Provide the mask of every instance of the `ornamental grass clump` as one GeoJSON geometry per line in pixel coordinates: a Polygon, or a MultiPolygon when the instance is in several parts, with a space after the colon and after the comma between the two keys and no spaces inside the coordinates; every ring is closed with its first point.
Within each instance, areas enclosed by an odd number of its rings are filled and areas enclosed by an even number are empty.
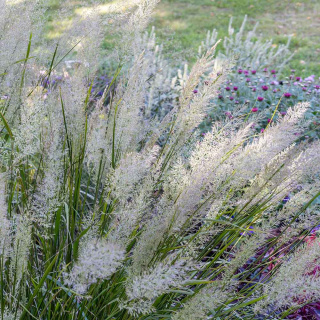
{"type": "MultiPolygon", "coordinates": [[[[253,124],[261,120],[259,112],[244,114],[241,108],[225,119],[215,122],[210,132],[200,139],[198,128],[230,72],[232,62],[226,62],[217,71],[215,64],[216,43],[199,58],[181,84],[181,90],[170,105],[159,104],[160,114],[154,112],[157,100],[152,92],[169,91],[170,84],[160,85],[163,74],[155,66],[160,48],[150,44],[153,34],[147,37],[144,30],[158,0],[138,0],[130,11],[104,16],[98,14],[99,3],[94,4],[87,16],[75,21],[52,49],[51,59],[44,63],[37,50],[44,45],[40,37],[35,37],[33,31],[38,25],[34,20],[18,34],[24,39],[25,49],[14,50],[21,43],[19,37],[10,47],[1,47],[1,54],[12,58],[1,70],[0,187],[0,310],[1,319],[218,319],[267,319],[294,314],[300,306],[318,303],[319,295],[314,291],[318,278],[317,232],[319,223],[319,177],[320,145],[318,141],[298,141],[295,133],[309,129],[310,121],[306,116],[311,104],[303,102],[289,108],[285,115],[274,118],[264,127],[263,133],[257,133],[253,124]],[[100,94],[93,96],[93,85],[103,53],[99,48],[101,39],[95,36],[106,31],[120,39],[114,53],[106,58],[114,60],[115,70],[100,94]],[[297,288],[302,282],[306,291],[297,288]]],[[[32,7],[10,1],[1,3],[0,19],[6,29],[22,13],[33,18],[33,10],[44,10],[44,4],[36,1],[32,7]]],[[[3,32],[1,39],[4,43],[12,34],[3,32]]]]}

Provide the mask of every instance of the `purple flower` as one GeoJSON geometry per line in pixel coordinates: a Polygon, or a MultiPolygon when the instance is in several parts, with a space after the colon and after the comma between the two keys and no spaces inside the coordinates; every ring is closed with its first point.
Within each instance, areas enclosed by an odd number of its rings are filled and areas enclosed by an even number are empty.
{"type": "Polygon", "coordinates": [[[198,93],[198,90],[194,89],[196,90],[193,90],[194,95],[195,94],[198,93]]]}
{"type": "Polygon", "coordinates": [[[283,204],[285,204],[290,200],[290,196],[288,195],[286,196],[285,197],[282,201],[283,204]]]}
{"type": "Polygon", "coordinates": [[[230,96],[230,99],[231,101],[235,99],[234,98],[233,96],[230,96]]]}
{"type": "Polygon", "coordinates": [[[238,74],[242,74],[243,72],[242,68],[241,70],[240,68],[238,71],[238,74]]]}
{"type": "Polygon", "coordinates": [[[247,77],[246,82],[250,82],[251,80],[252,79],[248,78],[247,77]]]}
{"type": "Polygon", "coordinates": [[[291,72],[294,73],[295,73],[296,70],[295,69],[291,69],[291,72]]]}
{"type": "Polygon", "coordinates": [[[251,70],[252,75],[253,74],[256,74],[257,71],[255,70],[251,70]]]}
{"type": "Polygon", "coordinates": [[[258,96],[257,100],[261,102],[265,99],[264,98],[259,96],[258,96]]]}
{"type": "Polygon", "coordinates": [[[315,76],[316,75],[312,75],[304,79],[305,81],[314,82],[315,78],[314,80],[315,76]]]}
{"type": "Polygon", "coordinates": [[[288,113],[284,111],[283,111],[279,113],[284,116],[288,113]]]}
{"type": "Polygon", "coordinates": [[[232,89],[229,87],[224,88],[227,90],[225,91],[230,91],[232,89]]]}
{"type": "Polygon", "coordinates": [[[255,107],[250,110],[255,113],[256,112],[258,111],[258,108],[255,107]]]}
{"type": "Polygon", "coordinates": [[[237,100],[236,99],[235,104],[239,104],[239,101],[237,100]]]}
{"type": "Polygon", "coordinates": [[[256,92],[256,87],[253,87],[252,90],[254,92],[256,92]]]}
{"type": "Polygon", "coordinates": [[[287,92],[285,94],[284,92],[284,97],[289,98],[293,95],[292,94],[287,92]]]}
{"type": "Polygon", "coordinates": [[[221,100],[224,98],[222,97],[224,96],[220,95],[217,97],[221,100]]]}
{"type": "Polygon", "coordinates": [[[269,123],[271,123],[272,120],[270,118],[266,121],[269,123]]]}
{"type": "Polygon", "coordinates": [[[276,93],[277,91],[277,89],[273,89],[273,92],[276,93]]]}
{"type": "Polygon", "coordinates": [[[268,90],[268,86],[264,85],[261,87],[263,91],[267,91],[268,90]]]}
{"type": "Polygon", "coordinates": [[[279,83],[279,82],[275,80],[270,83],[272,85],[278,85],[279,83]]]}
{"type": "Polygon", "coordinates": [[[252,231],[253,227],[254,226],[251,226],[248,228],[252,230],[245,232],[240,232],[240,235],[245,236],[247,234],[254,234],[254,231],[252,231]]]}
{"type": "Polygon", "coordinates": [[[303,87],[302,89],[303,91],[307,91],[307,87],[303,87]]]}
{"type": "Polygon", "coordinates": [[[315,86],[316,89],[320,89],[320,86],[318,85],[315,86]]]}
{"type": "Polygon", "coordinates": [[[234,91],[237,91],[238,89],[237,85],[236,87],[235,85],[233,88],[234,91]]]}
{"type": "Polygon", "coordinates": [[[272,69],[274,70],[271,70],[271,74],[276,74],[276,70],[272,69]]]}
{"type": "Polygon", "coordinates": [[[231,112],[227,111],[226,113],[225,111],[225,115],[230,119],[232,119],[233,118],[231,112]]]}
{"type": "Polygon", "coordinates": [[[267,72],[268,70],[269,69],[265,68],[264,67],[263,72],[267,72]]]}
{"type": "Polygon", "coordinates": [[[248,75],[249,73],[249,71],[247,70],[245,70],[243,71],[245,75],[248,75]]]}
{"type": "Polygon", "coordinates": [[[301,81],[301,77],[296,77],[297,82],[298,81],[301,81]]]}
{"type": "Polygon", "coordinates": [[[265,133],[263,132],[265,131],[262,127],[261,132],[261,133],[265,133]]]}
{"type": "Polygon", "coordinates": [[[311,233],[313,233],[319,230],[320,230],[320,225],[317,226],[313,229],[312,229],[311,233]]]}
{"type": "MultiPolygon", "coordinates": [[[[250,231],[247,233],[251,234],[254,234],[254,231],[250,231]]],[[[249,229],[254,229],[254,227],[252,226],[250,226],[249,229]]]]}

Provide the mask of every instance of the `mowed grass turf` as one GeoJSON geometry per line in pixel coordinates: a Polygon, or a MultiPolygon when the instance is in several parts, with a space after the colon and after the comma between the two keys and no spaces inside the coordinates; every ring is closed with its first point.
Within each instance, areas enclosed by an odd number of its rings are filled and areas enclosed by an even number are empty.
{"type": "MultiPolygon", "coordinates": [[[[320,0],[314,0],[210,0],[162,0],[158,6],[151,22],[156,28],[156,32],[160,41],[164,43],[165,52],[174,52],[170,59],[181,61],[192,62],[197,52],[199,44],[205,39],[207,30],[217,29],[220,38],[224,38],[227,34],[230,17],[233,17],[233,27],[238,30],[245,16],[248,15],[246,30],[250,30],[258,22],[260,22],[256,32],[266,39],[273,39],[274,46],[287,42],[287,36],[292,35],[290,49],[296,53],[286,70],[295,69],[300,76],[307,76],[313,74],[320,76],[320,0]]],[[[51,5],[50,16],[52,12],[51,21],[48,30],[54,33],[69,23],[59,21],[53,18],[55,11],[64,0],[49,0],[51,5]]],[[[112,46],[112,40],[106,39],[105,47],[112,46]]],[[[74,2],[75,9],[80,3],[76,1],[70,1],[69,5],[74,2]]],[[[105,5],[116,1],[104,0],[105,5]]]]}
{"type": "MultiPolygon", "coordinates": [[[[155,14],[153,23],[158,31],[159,37],[165,41],[167,46],[170,46],[170,51],[175,45],[179,50],[193,49],[193,54],[197,49],[199,44],[205,37],[207,30],[217,29],[220,39],[227,35],[230,17],[233,16],[233,27],[238,30],[246,14],[248,15],[247,30],[251,29],[258,22],[257,34],[261,34],[263,38],[268,39],[272,38],[275,46],[281,43],[286,43],[288,35],[293,35],[290,48],[295,54],[288,68],[296,69],[299,74],[306,76],[313,74],[320,76],[320,0],[312,0],[298,1],[292,0],[162,0],[155,14]]],[[[190,59],[190,52],[186,51],[186,60],[190,59]]]]}

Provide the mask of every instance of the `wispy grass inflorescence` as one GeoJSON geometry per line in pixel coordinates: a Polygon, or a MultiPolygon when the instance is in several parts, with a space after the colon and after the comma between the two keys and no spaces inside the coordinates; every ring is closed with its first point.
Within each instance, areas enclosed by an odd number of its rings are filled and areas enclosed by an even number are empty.
{"type": "Polygon", "coordinates": [[[78,259],[78,263],[74,265],[70,273],[67,274],[65,278],[65,283],[73,288],[78,294],[85,294],[90,285],[100,280],[108,279],[120,266],[125,257],[125,253],[121,246],[116,244],[111,243],[97,239],[91,239],[84,244],[78,259]]]}
{"type": "MultiPolygon", "coordinates": [[[[261,116],[254,112],[246,113],[240,107],[220,121],[212,123],[212,130],[203,136],[198,129],[236,62],[214,58],[219,42],[211,43],[215,36],[207,40],[208,47],[189,71],[172,78],[176,71],[162,53],[162,45],[157,43],[154,28],[149,34],[145,29],[158,0],[136,0],[129,2],[104,4],[92,0],[92,6],[77,8],[77,16],[61,36],[56,36],[44,50],[41,33],[38,29],[46,3],[21,1],[0,2],[0,25],[5,31],[0,37],[1,50],[0,125],[0,313],[1,319],[141,319],[170,319],[174,320],[213,319],[268,319],[293,313],[302,305],[319,301],[319,265],[317,233],[319,228],[319,179],[320,145],[318,141],[310,141],[306,132],[312,119],[305,120],[310,107],[308,102],[302,102],[278,116],[277,106],[272,112],[276,116],[259,134],[253,127],[261,116]],[[100,77],[102,88],[97,88],[95,78],[104,58],[108,60],[110,78],[100,77]],[[114,37],[117,44],[108,54],[101,47],[105,25],[107,36],[114,37]],[[13,30],[15,21],[22,31],[13,30]],[[108,15],[100,15],[104,7],[108,15]]],[[[232,45],[238,46],[244,30],[244,24],[232,45]]],[[[68,17],[71,12],[62,10],[61,15],[68,17]]]]}
{"type": "Polygon", "coordinates": [[[7,208],[6,189],[6,176],[3,174],[1,174],[0,179],[0,208],[1,206],[0,215],[0,223],[1,227],[0,228],[1,232],[0,243],[0,250],[4,257],[8,257],[7,256],[10,251],[10,246],[11,228],[10,221],[8,218],[7,214],[8,206],[7,208]]]}
{"type": "Polygon", "coordinates": [[[264,288],[264,293],[268,298],[259,302],[255,308],[255,313],[266,313],[269,308],[269,313],[290,308],[294,310],[308,302],[315,302],[319,301],[320,295],[318,288],[319,288],[319,254],[319,243],[316,239],[315,241],[304,246],[298,249],[296,253],[288,258],[288,260],[283,263],[274,279],[264,288]]]}

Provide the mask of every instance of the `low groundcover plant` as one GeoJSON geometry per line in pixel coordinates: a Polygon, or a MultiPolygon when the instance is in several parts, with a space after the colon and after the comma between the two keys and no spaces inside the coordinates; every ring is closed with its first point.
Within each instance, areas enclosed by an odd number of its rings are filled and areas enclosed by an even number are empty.
{"type": "Polygon", "coordinates": [[[210,319],[290,319],[294,315],[300,318],[307,306],[315,316],[319,315],[319,275],[320,255],[318,235],[319,215],[319,180],[320,144],[318,140],[299,139],[295,133],[308,131],[313,118],[306,117],[311,107],[308,101],[289,106],[284,115],[275,107],[270,121],[264,124],[263,132],[256,130],[254,123],[261,123],[261,114],[241,108],[232,111],[232,116],[215,121],[207,134],[199,139],[199,127],[232,71],[232,62],[225,62],[216,70],[214,56],[218,42],[206,50],[193,66],[179,91],[174,93],[170,107],[163,105],[163,111],[155,112],[156,97],[151,103],[150,89],[167,77],[158,76],[156,65],[165,63],[159,57],[159,48],[153,44],[154,34],[147,36],[144,31],[158,0],[138,0],[129,11],[123,11],[123,2],[110,5],[110,12],[100,16],[100,3],[95,3],[80,16],[52,48],[43,41],[42,29],[45,1],[0,1],[1,49],[0,71],[1,114],[0,141],[1,148],[0,201],[0,319],[210,319]],[[114,61],[113,77],[99,79],[106,84],[100,94],[95,94],[93,86],[103,51],[99,50],[104,29],[118,40],[113,52],[106,57],[114,61]]]}
{"type": "MultiPolygon", "coordinates": [[[[315,80],[315,76],[303,79],[295,74],[294,69],[289,77],[278,76],[275,69],[270,70],[266,68],[259,70],[238,69],[234,68],[225,84],[220,88],[218,96],[215,98],[214,105],[209,111],[201,127],[203,131],[209,130],[211,126],[212,121],[226,117],[232,117],[234,110],[242,106],[245,113],[250,111],[262,113],[262,117],[261,121],[255,124],[256,130],[261,131],[270,122],[276,107],[278,112],[277,116],[284,116],[289,108],[300,102],[306,101],[310,102],[310,107],[305,116],[313,120],[310,124],[310,129],[309,136],[314,137],[318,135],[319,127],[319,114],[320,107],[319,103],[320,89],[319,81],[315,80]]],[[[296,135],[300,135],[304,132],[297,132],[296,135]]]]}

